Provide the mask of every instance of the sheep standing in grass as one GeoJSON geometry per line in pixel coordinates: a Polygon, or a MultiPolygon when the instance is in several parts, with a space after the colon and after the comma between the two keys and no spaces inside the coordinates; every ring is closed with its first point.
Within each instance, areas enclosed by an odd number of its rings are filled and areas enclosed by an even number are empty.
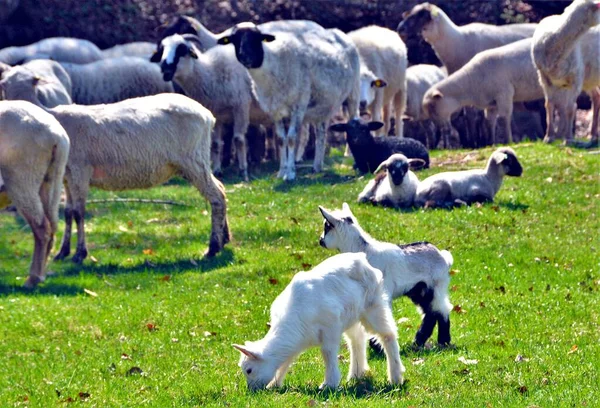
{"type": "Polygon", "coordinates": [[[504,147],[495,150],[489,159],[485,169],[476,169],[463,171],[443,172],[429,177],[419,183],[415,198],[415,206],[444,207],[465,203],[469,205],[475,202],[488,202],[492,201],[500,188],[505,175],[517,177],[521,176],[523,170],[514,150],[508,147],[504,147]]]}
{"type": "Polygon", "coordinates": [[[66,132],[54,117],[28,102],[20,101],[0,101],[0,108],[0,186],[0,209],[12,203],[31,227],[34,237],[34,251],[28,279],[24,287],[31,288],[45,280],[47,259],[52,249],[58,222],[58,209],[66,163],[68,159],[70,143],[66,132]]]}
{"type": "Polygon", "coordinates": [[[241,23],[232,29],[231,35],[222,37],[218,40],[219,44],[234,44],[237,60],[247,68],[255,84],[255,93],[260,106],[273,120],[280,147],[280,168],[278,176],[286,180],[295,180],[295,144],[304,122],[315,124],[316,133],[314,171],[319,173],[322,169],[325,151],[326,124],[346,100],[350,117],[358,117],[360,62],[358,53],[353,43],[345,34],[338,30],[313,30],[297,35],[280,32],[275,35],[264,32],[252,23],[241,23]],[[287,133],[283,121],[289,121],[287,133]]]}
{"type": "Polygon", "coordinates": [[[414,158],[423,160],[425,169],[429,167],[430,160],[428,151],[422,143],[412,138],[380,136],[372,136],[371,131],[379,129],[384,125],[380,122],[366,122],[361,119],[353,119],[345,123],[340,123],[330,126],[329,129],[336,132],[346,132],[347,136],[346,139],[355,161],[355,167],[362,173],[372,172],[379,167],[382,162],[395,153],[401,153],[410,158],[414,158]]]}
{"type": "Polygon", "coordinates": [[[290,366],[301,352],[310,347],[320,346],[326,367],[325,380],[321,387],[338,388],[341,378],[338,362],[338,356],[342,334],[348,344],[350,352],[350,365],[348,380],[363,377],[368,370],[365,329],[376,335],[383,346],[387,359],[389,381],[393,384],[402,384],[405,370],[400,358],[397,337],[397,329],[388,303],[381,272],[369,265],[364,254],[339,254],[324,261],[310,271],[297,273],[290,283],[271,305],[270,329],[264,339],[233,346],[242,353],[239,364],[246,378],[248,387],[252,390],[281,385],[290,366]]]}
{"type": "MultiPolygon", "coordinates": [[[[212,209],[212,228],[207,256],[212,256],[219,252],[230,239],[226,213],[226,199],[223,185],[210,172],[210,136],[215,120],[210,112],[192,99],[176,94],[160,94],[151,96],[131,99],[113,104],[88,106],[80,105],[65,105],[46,110],[55,117],[67,132],[71,141],[71,148],[65,176],[67,199],[65,210],[66,227],[61,248],[55,259],[63,259],[70,254],[71,229],[73,218],[77,224],[78,234],[77,249],[72,261],[81,263],[87,255],[84,226],[85,206],[90,186],[112,191],[148,188],[164,183],[175,175],[181,175],[194,185],[209,202],[212,209]]],[[[9,81],[5,77],[0,83],[7,99],[25,99],[41,107],[35,91],[35,81],[9,81]]]]}
{"type": "MultiPolygon", "coordinates": [[[[539,81],[544,90],[547,116],[547,130],[544,141],[552,142],[555,137],[564,135],[566,143],[572,143],[576,98],[582,90],[593,94],[593,102],[600,100],[600,93],[597,89],[600,85],[600,28],[590,28],[600,24],[600,0],[576,0],[567,7],[562,15],[548,17],[542,20],[535,32],[531,50],[532,57],[539,74],[539,81]],[[554,120],[555,110],[558,111],[560,120],[557,127],[554,120]]],[[[598,144],[597,113],[592,130],[592,143],[598,144]]],[[[594,105],[594,114],[600,108],[594,105]]]]}
{"type": "Polygon", "coordinates": [[[383,135],[388,135],[391,128],[392,108],[395,108],[395,135],[403,136],[402,117],[405,109],[407,92],[406,83],[407,55],[406,47],[403,42],[395,32],[386,28],[377,26],[369,26],[347,33],[356,46],[361,58],[361,85],[360,106],[361,110],[369,109],[373,121],[384,121],[383,135]],[[392,100],[396,100],[397,105],[393,106],[392,100]]]}
{"type": "Polygon", "coordinates": [[[423,319],[414,341],[415,345],[422,347],[431,335],[436,324],[438,325],[438,343],[442,346],[450,345],[450,312],[452,308],[448,297],[449,269],[453,262],[452,254],[445,250],[441,251],[428,242],[418,242],[406,245],[399,245],[378,241],[364,231],[352,213],[348,204],[344,203],[342,210],[330,212],[319,206],[324,219],[324,231],[319,240],[320,245],[329,249],[336,249],[343,253],[352,252],[365,252],[369,264],[383,272],[384,285],[390,300],[402,296],[407,296],[419,307],[423,314],[423,319]]]}
{"type": "Polygon", "coordinates": [[[388,207],[395,207],[406,208],[412,206],[419,181],[416,175],[409,169],[411,165],[421,165],[425,162],[420,159],[409,159],[403,154],[396,153],[380,164],[374,173],[376,177],[370,181],[358,197],[358,202],[364,203],[368,202],[388,207]]]}
{"type": "Polygon", "coordinates": [[[0,50],[0,61],[12,65],[16,65],[21,63],[25,60],[36,55],[43,55],[58,62],[69,62],[79,64],[85,64],[103,59],[102,53],[98,47],[90,41],[76,38],[58,37],[54,37],[41,40],[35,43],[25,46],[18,46],[8,47],[0,50]]]}

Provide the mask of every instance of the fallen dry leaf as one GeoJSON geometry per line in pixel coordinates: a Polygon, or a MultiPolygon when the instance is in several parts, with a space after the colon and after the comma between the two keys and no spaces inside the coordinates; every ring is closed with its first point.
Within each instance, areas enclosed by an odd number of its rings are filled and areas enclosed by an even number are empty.
{"type": "Polygon", "coordinates": [[[466,313],[466,310],[461,307],[461,306],[457,304],[457,305],[454,306],[452,310],[456,313],[460,314],[465,313],[466,313]]]}
{"type": "Polygon", "coordinates": [[[458,361],[466,365],[474,365],[478,364],[478,360],[474,359],[467,359],[463,356],[462,356],[458,358],[458,361]]]}
{"type": "Polygon", "coordinates": [[[164,275],[161,279],[161,281],[167,282],[170,281],[171,277],[171,275],[164,275]]]}
{"type": "Polygon", "coordinates": [[[124,353],[121,354],[121,359],[124,360],[131,360],[131,358],[128,354],[124,353]]]}
{"type": "Polygon", "coordinates": [[[96,259],[92,254],[90,257],[90,260],[95,263],[99,262],[98,261],[97,257],[96,259]]]}
{"type": "Polygon", "coordinates": [[[85,289],[84,287],[84,292],[89,295],[93,297],[98,297],[98,294],[97,293],[92,291],[88,289],[85,289]]]}
{"type": "Polygon", "coordinates": [[[79,392],[78,395],[80,399],[81,400],[83,401],[87,399],[91,396],[90,393],[86,392],[79,392]]]}
{"type": "Polygon", "coordinates": [[[146,248],[148,249],[144,249],[143,252],[144,255],[150,255],[154,254],[154,251],[150,248],[146,248]]]}
{"type": "Polygon", "coordinates": [[[397,322],[398,324],[402,324],[406,323],[410,321],[410,319],[406,317],[401,317],[397,322]]]}
{"type": "Polygon", "coordinates": [[[454,276],[461,271],[457,270],[458,269],[451,269],[449,273],[451,275],[449,276],[454,276]]]}
{"type": "Polygon", "coordinates": [[[312,399],[308,401],[307,404],[308,407],[313,407],[317,405],[317,401],[316,401],[313,399],[312,399]]]}
{"type": "Polygon", "coordinates": [[[523,355],[518,354],[515,359],[515,362],[519,363],[520,362],[526,362],[530,360],[531,359],[521,356],[523,355]]]}
{"type": "Polygon", "coordinates": [[[125,227],[121,225],[117,228],[122,232],[129,232],[129,230],[125,227]]]}
{"type": "Polygon", "coordinates": [[[278,280],[274,278],[269,278],[269,283],[273,285],[274,285],[278,284],[278,280]]]}
{"type": "Polygon", "coordinates": [[[577,345],[573,345],[570,350],[567,354],[572,354],[578,351],[578,347],[577,345]]]}
{"type": "Polygon", "coordinates": [[[155,324],[151,323],[147,323],[146,326],[149,331],[153,331],[158,330],[158,328],[155,324]]]}
{"type": "Polygon", "coordinates": [[[416,366],[419,365],[423,364],[425,361],[425,359],[423,358],[413,358],[412,360],[412,364],[416,366]]]}

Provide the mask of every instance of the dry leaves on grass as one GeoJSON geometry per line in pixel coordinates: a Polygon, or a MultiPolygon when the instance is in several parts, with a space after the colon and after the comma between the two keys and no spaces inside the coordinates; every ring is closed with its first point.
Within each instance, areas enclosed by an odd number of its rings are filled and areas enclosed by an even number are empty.
{"type": "Polygon", "coordinates": [[[462,356],[458,358],[458,361],[466,365],[474,365],[478,364],[478,360],[474,359],[467,359],[463,356],[462,356]]]}
{"type": "Polygon", "coordinates": [[[97,293],[92,291],[88,289],[85,289],[84,287],[84,292],[90,296],[94,297],[98,297],[98,294],[97,293]]]}

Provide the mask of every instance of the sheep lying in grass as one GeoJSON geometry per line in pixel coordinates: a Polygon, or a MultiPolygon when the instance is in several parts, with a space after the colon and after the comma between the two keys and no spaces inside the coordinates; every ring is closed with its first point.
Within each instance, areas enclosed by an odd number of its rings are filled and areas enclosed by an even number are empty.
{"type": "Polygon", "coordinates": [[[43,55],[56,61],[63,62],[69,62],[79,64],[85,64],[102,59],[102,54],[99,48],[94,44],[87,40],[74,38],[60,37],[51,37],[26,46],[18,46],[8,47],[0,50],[0,61],[12,65],[20,64],[27,59],[36,55],[43,55]]]}
{"type": "MultiPolygon", "coordinates": [[[[593,101],[600,100],[598,88],[600,84],[600,28],[590,28],[600,24],[600,0],[576,0],[567,7],[562,15],[548,17],[542,20],[535,32],[531,50],[532,57],[539,74],[539,81],[544,90],[546,102],[547,130],[544,141],[550,143],[555,137],[564,135],[566,143],[571,143],[573,138],[573,124],[575,117],[575,105],[577,97],[582,90],[593,94],[593,101]],[[557,125],[554,119],[555,109],[559,114],[559,122],[557,125]]],[[[592,143],[598,144],[597,113],[592,130],[592,143]]],[[[594,105],[594,114],[600,107],[594,105]]]]}
{"type": "Polygon", "coordinates": [[[368,264],[365,254],[339,254],[324,261],[308,272],[298,272],[290,283],[271,305],[270,328],[264,339],[233,346],[242,353],[239,364],[246,378],[248,387],[252,390],[281,385],[290,366],[299,354],[309,347],[320,346],[326,367],[325,380],[321,387],[337,388],[342,378],[338,365],[338,356],[342,334],[348,344],[350,352],[350,365],[348,380],[363,377],[368,370],[365,329],[377,335],[386,353],[388,369],[388,380],[394,384],[402,384],[405,370],[400,358],[397,340],[397,328],[388,303],[381,272],[368,264]]]}
{"type": "Polygon", "coordinates": [[[369,202],[383,206],[407,208],[412,206],[419,181],[417,177],[409,168],[411,165],[419,167],[424,165],[424,161],[420,159],[409,159],[403,154],[396,153],[392,155],[379,166],[375,171],[376,177],[370,181],[358,197],[358,202],[369,202]]]}
{"type": "Polygon", "coordinates": [[[373,172],[383,162],[394,153],[401,153],[410,158],[415,158],[423,160],[425,168],[429,167],[429,154],[425,146],[420,142],[411,138],[382,136],[378,137],[374,137],[370,132],[379,129],[384,125],[380,122],[366,122],[361,119],[352,119],[346,123],[341,123],[335,124],[329,127],[331,131],[347,133],[347,142],[355,161],[355,167],[362,173],[373,172]]]}
{"type": "Polygon", "coordinates": [[[365,252],[369,263],[382,271],[386,290],[391,300],[401,296],[407,296],[416,304],[423,314],[423,320],[414,340],[415,346],[422,347],[431,335],[436,324],[438,324],[438,343],[443,346],[449,345],[451,340],[449,315],[452,308],[448,297],[449,269],[453,262],[452,254],[445,250],[441,251],[428,242],[420,242],[404,245],[399,245],[378,241],[365,232],[360,226],[347,204],[343,203],[343,209],[330,212],[319,205],[319,209],[324,217],[324,231],[319,240],[320,245],[329,249],[336,249],[343,253],[352,252],[365,252]]]}
{"type": "Polygon", "coordinates": [[[440,173],[429,177],[419,183],[414,202],[416,206],[437,207],[446,207],[465,203],[469,205],[475,202],[485,202],[492,201],[500,188],[505,175],[519,177],[523,170],[514,150],[508,147],[502,147],[493,152],[485,169],[478,169],[440,173]]]}
{"type": "MultiPolygon", "coordinates": [[[[103,105],[64,105],[45,110],[55,117],[67,132],[71,141],[71,148],[65,176],[67,199],[65,210],[66,227],[61,248],[55,259],[63,259],[70,254],[72,219],[77,223],[78,234],[77,249],[72,261],[81,263],[87,255],[84,226],[85,206],[90,186],[112,191],[148,188],[164,183],[175,175],[182,175],[209,201],[212,211],[212,228],[207,256],[212,256],[219,252],[230,239],[226,214],[226,199],[223,185],[210,172],[210,135],[216,120],[210,112],[192,99],[176,94],[160,94],[103,105]]],[[[10,82],[5,78],[0,83],[7,99],[25,99],[41,107],[35,91],[36,81],[10,82]]]]}
{"type": "Polygon", "coordinates": [[[66,132],[54,117],[28,102],[20,101],[0,101],[0,108],[0,179],[0,209],[12,203],[31,227],[34,237],[34,251],[28,278],[24,287],[31,288],[44,281],[46,274],[46,262],[49,254],[52,249],[58,222],[58,209],[62,187],[62,182],[69,153],[70,143],[66,132]]]}

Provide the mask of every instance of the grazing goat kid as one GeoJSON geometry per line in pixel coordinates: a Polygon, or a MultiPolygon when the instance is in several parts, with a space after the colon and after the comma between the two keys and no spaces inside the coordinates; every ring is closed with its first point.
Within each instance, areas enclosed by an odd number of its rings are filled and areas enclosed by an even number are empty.
{"type": "Polygon", "coordinates": [[[401,207],[406,208],[412,206],[419,181],[417,176],[408,168],[416,163],[423,165],[424,161],[420,159],[409,159],[403,154],[397,153],[392,155],[386,160],[375,170],[376,177],[370,181],[358,197],[358,202],[369,202],[389,207],[401,207]]]}
{"type": "Polygon", "coordinates": [[[492,201],[500,188],[504,175],[520,177],[523,170],[514,150],[508,147],[503,147],[494,151],[489,160],[485,169],[478,169],[440,173],[427,178],[420,183],[416,193],[415,206],[438,207],[445,207],[457,204],[492,201]]]}
{"type": "Polygon", "coordinates": [[[246,378],[248,387],[252,390],[281,385],[290,366],[298,355],[309,347],[320,346],[326,367],[325,382],[320,386],[337,388],[341,379],[338,363],[338,355],[342,333],[349,346],[351,360],[348,379],[363,377],[368,369],[366,354],[366,337],[363,327],[377,335],[385,351],[388,364],[388,380],[394,384],[402,384],[405,369],[400,359],[397,337],[397,330],[385,291],[381,271],[370,266],[364,254],[339,254],[324,261],[308,272],[298,272],[290,283],[272,304],[270,328],[266,336],[261,340],[233,346],[242,353],[239,364],[246,378]]]}
{"type": "Polygon", "coordinates": [[[319,206],[324,219],[324,231],[320,238],[320,245],[329,249],[336,249],[342,252],[365,252],[369,263],[383,272],[384,284],[390,300],[402,296],[408,296],[421,310],[424,316],[414,341],[417,346],[423,346],[432,333],[436,324],[438,324],[438,343],[443,346],[449,345],[451,340],[449,315],[452,307],[448,297],[449,269],[453,262],[452,254],[445,250],[440,250],[428,242],[420,242],[404,245],[399,245],[378,241],[365,232],[360,226],[347,203],[343,203],[343,209],[330,212],[319,206]]]}

